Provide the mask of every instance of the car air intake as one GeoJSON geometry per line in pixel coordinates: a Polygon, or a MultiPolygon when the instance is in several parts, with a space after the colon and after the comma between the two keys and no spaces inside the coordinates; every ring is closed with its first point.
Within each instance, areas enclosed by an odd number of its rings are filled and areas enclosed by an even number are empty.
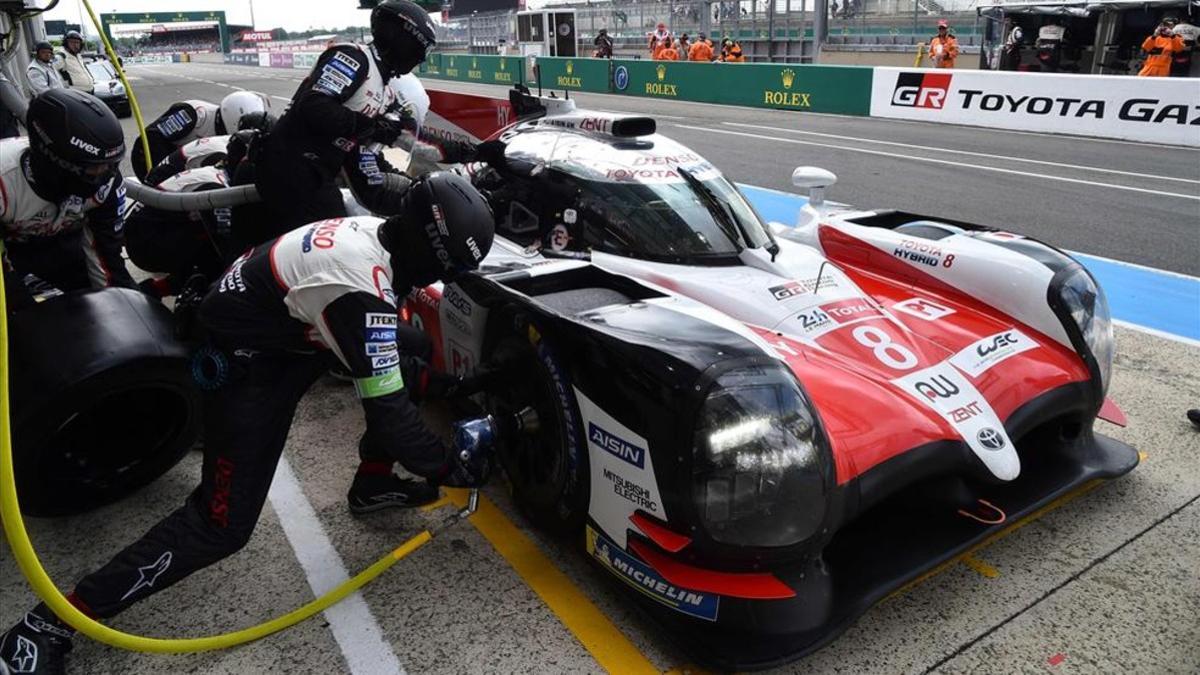
{"type": "Polygon", "coordinates": [[[650,135],[656,133],[656,122],[653,118],[645,117],[631,117],[614,120],[612,127],[612,135],[618,137],[637,137],[650,135]]]}

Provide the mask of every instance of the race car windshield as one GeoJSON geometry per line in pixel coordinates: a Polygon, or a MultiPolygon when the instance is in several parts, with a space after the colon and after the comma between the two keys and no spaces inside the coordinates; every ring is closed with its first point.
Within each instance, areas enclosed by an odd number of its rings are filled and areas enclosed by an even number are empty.
{"type": "Polygon", "coordinates": [[[576,175],[580,210],[587,220],[587,239],[592,249],[616,254],[668,261],[720,260],[735,257],[743,248],[767,246],[772,242],[757,215],[728,181],[710,171],[706,179],[690,172],[687,179],[657,182],[588,180],[576,175]]]}

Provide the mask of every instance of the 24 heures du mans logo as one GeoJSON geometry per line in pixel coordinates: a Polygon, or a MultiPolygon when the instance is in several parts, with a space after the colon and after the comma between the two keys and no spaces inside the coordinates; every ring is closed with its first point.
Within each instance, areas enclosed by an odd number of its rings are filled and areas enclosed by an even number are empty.
{"type": "Polygon", "coordinates": [[[950,86],[953,75],[949,73],[938,73],[934,72],[926,73],[901,73],[897,75],[897,80],[892,99],[892,106],[942,109],[949,95],[950,86]]]}

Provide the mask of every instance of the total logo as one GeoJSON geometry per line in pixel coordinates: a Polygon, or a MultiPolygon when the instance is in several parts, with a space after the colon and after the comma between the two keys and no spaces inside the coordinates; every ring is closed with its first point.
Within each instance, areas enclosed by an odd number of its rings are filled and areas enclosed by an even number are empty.
{"type": "Polygon", "coordinates": [[[891,102],[893,106],[926,108],[933,109],[942,109],[949,95],[950,87],[953,75],[948,73],[899,73],[891,102]]]}

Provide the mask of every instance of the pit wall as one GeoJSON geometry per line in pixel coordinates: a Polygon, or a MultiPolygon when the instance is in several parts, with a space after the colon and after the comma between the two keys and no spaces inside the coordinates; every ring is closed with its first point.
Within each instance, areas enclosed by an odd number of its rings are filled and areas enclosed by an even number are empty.
{"type": "MultiPolygon", "coordinates": [[[[499,85],[525,84],[533,89],[565,90],[694,102],[908,120],[1200,147],[1200,78],[1161,78],[878,67],[750,63],[733,64],[653,61],[649,60],[540,57],[536,59],[468,54],[433,54],[418,72],[422,78],[499,85]]],[[[319,52],[226,54],[225,63],[310,70],[319,52]]]]}

